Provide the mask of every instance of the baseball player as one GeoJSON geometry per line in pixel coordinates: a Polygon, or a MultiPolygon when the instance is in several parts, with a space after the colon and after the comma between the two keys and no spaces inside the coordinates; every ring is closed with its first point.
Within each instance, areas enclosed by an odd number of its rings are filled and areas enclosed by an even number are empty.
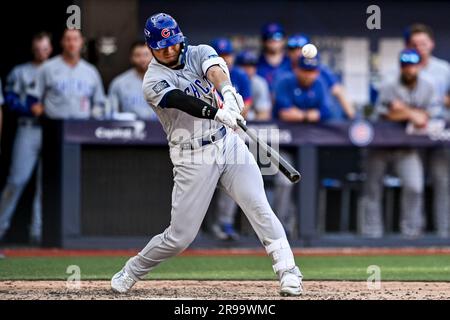
{"type": "MultiPolygon", "coordinates": [[[[321,62],[319,69],[320,71],[319,78],[326,86],[331,95],[331,99],[329,105],[331,111],[334,119],[344,119],[342,118],[352,119],[355,115],[355,111],[354,107],[347,97],[343,86],[340,82],[335,74],[325,65],[321,62]]],[[[289,76],[295,68],[298,61],[302,54],[302,47],[310,42],[309,36],[299,33],[301,34],[295,34],[289,37],[287,41],[287,55],[291,62],[291,69],[287,71],[283,69],[277,71],[274,77],[275,86],[285,76],[289,76]]]]}
{"type": "Polygon", "coordinates": [[[139,41],[131,45],[130,52],[130,60],[132,68],[119,75],[111,82],[108,96],[111,108],[113,113],[120,112],[128,112],[136,114],[138,119],[147,120],[157,120],[157,116],[151,108],[149,108],[142,91],[142,83],[145,73],[152,58],[151,52],[144,41],[139,41]]]}
{"type": "Polygon", "coordinates": [[[5,91],[6,99],[6,103],[10,109],[18,115],[18,125],[15,137],[11,161],[11,166],[7,181],[0,198],[0,239],[4,236],[9,227],[18,201],[25,187],[32,175],[34,168],[38,165],[38,170],[35,193],[33,203],[33,210],[31,222],[30,235],[31,242],[37,244],[41,242],[42,226],[41,197],[41,168],[38,164],[39,160],[42,142],[42,129],[37,115],[31,110],[31,105],[34,101],[30,95],[36,84],[36,76],[39,68],[51,55],[52,49],[50,35],[43,32],[34,36],[32,40],[32,52],[34,57],[32,61],[16,66],[11,72],[8,77],[5,91]]]}
{"type": "Polygon", "coordinates": [[[172,198],[171,222],[169,227],[162,233],[152,238],[145,248],[135,256],[128,260],[123,269],[113,276],[111,284],[113,290],[122,293],[129,291],[132,286],[160,263],[178,254],[188,247],[197,234],[217,185],[225,189],[244,211],[273,262],[273,268],[280,281],[280,295],[299,295],[302,291],[302,276],[294,261],[294,257],[282,226],[270,207],[265,196],[262,177],[256,162],[244,142],[234,131],[238,126],[237,121],[244,121],[240,113],[244,109],[243,99],[232,86],[225,61],[209,45],[188,46],[176,21],[169,14],[159,13],[148,18],[144,31],[147,43],[152,51],[154,57],[144,78],[143,86],[144,94],[151,107],[155,110],[166,133],[170,149],[170,155],[174,168],[174,184],[172,198]],[[221,93],[223,100],[221,102],[217,91],[221,93]]]}
{"type": "Polygon", "coordinates": [[[286,36],[283,26],[277,23],[270,23],[263,26],[262,31],[263,50],[258,63],[257,71],[259,75],[266,79],[266,80],[272,93],[276,73],[283,70],[288,72],[291,68],[291,63],[285,52],[286,36]]]}
{"type": "MultiPolygon", "coordinates": [[[[417,50],[421,58],[419,65],[420,72],[420,76],[430,82],[433,86],[435,93],[433,104],[433,108],[430,112],[430,116],[434,118],[448,118],[448,111],[446,108],[450,107],[450,64],[446,61],[438,58],[432,55],[434,47],[434,35],[432,30],[429,26],[421,24],[414,24],[408,28],[405,38],[407,47],[412,48],[417,50]]],[[[450,230],[449,177],[450,173],[449,168],[450,156],[448,148],[441,147],[435,149],[430,152],[430,161],[428,165],[430,169],[434,194],[433,201],[433,207],[434,223],[436,227],[437,235],[443,238],[450,238],[450,230]]]]}
{"type": "Polygon", "coordinates": [[[246,120],[251,120],[262,121],[271,119],[271,115],[272,103],[269,88],[266,80],[257,74],[257,68],[258,58],[256,54],[251,51],[246,50],[238,54],[236,58],[236,65],[242,68],[249,78],[251,85],[252,102],[248,111],[244,115],[246,120]]]}
{"type": "Polygon", "coordinates": [[[320,60],[318,55],[313,58],[300,57],[297,65],[294,70],[294,74],[281,80],[276,89],[275,96],[275,104],[273,110],[273,116],[278,119],[293,122],[315,122],[328,120],[331,116],[329,109],[329,101],[327,93],[327,89],[323,83],[319,80],[320,70],[320,60]]]}
{"type": "MultiPolygon", "coordinates": [[[[424,227],[423,208],[424,175],[423,164],[417,149],[405,147],[401,148],[377,149],[369,150],[366,169],[367,177],[364,187],[362,206],[363,210],[362,220],[362,234],[367,237],[378,238],[383,236],[383,228],[381,207],[382,185],[381,181],[388,163],[393,163],[396,171],[402,181],[402,194],[400,224],[400,231],[406,238],[415,238],[421,235],[424,227]]],[[[430,82],[419,76],[420,55],[414,50],[406,49],[401,52],[399,57],[401,68],[401,73],[398,79],[385,85],[381,88],[376,107],[376,113],[387,120],[404,123],[409,122],[415,126],[421,128],[426,126],[433,106],[434,92],[433,87],[430,82]]]]}
{"type": "Polygon", "coordinates": [[[101,79],[99,74],[96,68],[81,58],[81,52],[83,45],[83,38],[79,29],[66,29],[63,34],[61,44],[63,50],[61,55],[57,55],[43,64],[38,73],[36,79],[36,85],[31,94],[36,103],[32,104],[32,112],[38,115],[45,114],[45,116],[51,119],[87,119],[91,117],[101,117],[101,113],[104,109],[106,99],[101,79]]]}
{"type": "MultiPolygon", "coordinates": [[[[327,89],[323,82],[319,80],[320,74],[320,61],[319,56],[312,58],[306,58],[301,56],[295,65],[294,72],[289,76],[283,77],[277,85],[275,92],[275,101],[273,111],[273,118],[289,122],[303,122],[316,123],[321,121],[325,121],[331,118],[331,114],[329,110],[329,97],[327,89]]],[[[275,178],[274,206],[289,236],[294,232],[295,223],[291,208],[293,207],[292,198],[293,186],[285,176],[278,173],[275,178]]],[[[281,149],[280,154],[289,161],[293,160],[291,154],[285,149],[281,149]]]]}

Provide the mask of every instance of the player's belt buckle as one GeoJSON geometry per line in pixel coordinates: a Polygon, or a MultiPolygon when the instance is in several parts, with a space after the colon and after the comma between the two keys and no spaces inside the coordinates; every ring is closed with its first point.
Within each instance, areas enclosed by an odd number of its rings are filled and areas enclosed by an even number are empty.
{"type": "Polygon", "coordinates": [[[220,129],[213,133],[210,133],[209,138],[209,140],[205,140],[201,142],[203,146],[211,143],[213,144],[217,143],[220,139],[224,137],[226,133],[226,129],[223,125],[220,129]]]}

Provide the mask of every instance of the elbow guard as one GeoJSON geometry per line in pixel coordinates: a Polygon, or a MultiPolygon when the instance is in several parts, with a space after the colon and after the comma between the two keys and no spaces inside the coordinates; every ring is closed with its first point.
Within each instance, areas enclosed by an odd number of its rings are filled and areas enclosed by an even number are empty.
{"type": "Polygon", "coordinates": [[[227,66],[225,60],[221,57],[213,57],[203,62],[202,67],[203,74],[206,75],[207,72],[209,68],[215,65],[218,65],[224,72],[229,78],[230,76],[230,74],[227,66]]]}

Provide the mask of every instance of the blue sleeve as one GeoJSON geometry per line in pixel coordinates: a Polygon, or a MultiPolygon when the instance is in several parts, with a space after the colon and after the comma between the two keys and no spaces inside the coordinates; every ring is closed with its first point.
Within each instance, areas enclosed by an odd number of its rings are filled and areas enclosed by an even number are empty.
{"type": "Polygon", "coordinates": [[[277,87],[282,80],[289,77],[293,75],[293,73],[292,71],[282,70],[277,70],[274,74],[273,86],[273,90],[276,91],[277,89],[277,87]]]}
{"type": "Polygon", "coordinates": [[[291,108],[294,104],[294,102],[292,98],[292,94],[293,94],[292,90],[290,87],[290,83],[289,79],[284,79],[278,83],[275,93],[275,107],[280,110],[283,109],[287,109],[291,108]]]}
{"type": "Polygon", "coordinates": [[[31,105],[32,105],[37,102],[37,99],[33,97],[29,96],[26,97],[26,99],[25,103],[22,103],[19,96],[15,93],[11,91],[10,92],[6,92],[5,99],[6,103],[10,109],[11,111],[16,112],[22,115],[32,116],[31,109],[31,105]]]}
{"type": "Polygon", "coordinates": [[[321,69],[320,75],[323,79],[329,88],[330,88],[336,84],[340,82],[339,81],[336,75],[327,67],[322,65],[320,69],[321,69]]]}
{"type": "Polygon", "coordinates": [[[250,80],[247,75],[243,70],[238,69],[238,71],[236,71],[235,79],[232,79],[236,82],[236,85],[239,89],[239,94],[243,97],[244,101],[245,101],[251,98],[251,89],[250,80]]]}
{"type": "Polygon", "coordinates": [[[317,92],[318,104],[320,115],[320,121],[326,121],[331,119],[332,118],[331,105],[331,98],[326,87],[320,82],[316,82],[316,88],[317,92]]]}

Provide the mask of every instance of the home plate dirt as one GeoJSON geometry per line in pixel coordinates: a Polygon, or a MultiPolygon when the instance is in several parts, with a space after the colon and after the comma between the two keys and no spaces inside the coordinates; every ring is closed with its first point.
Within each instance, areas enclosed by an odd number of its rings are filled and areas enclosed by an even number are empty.
{"type": "Polygon", "coordinates": [[[304,281],[305,290],[303,296],[296,298],[283,298],[278,295],[278,283],[273,281],[165,281],[151,280],[139,282],[130,293],[122,295],[111,293],[109,281],[82,281],[80,289],[66,287],[67,283],[63,281],[0,281],[0,299],[30,299],[35,300],[46,299],[84,299],[88,300],[97,299],[248,299],[252,300],[261,299],[300,299],[304,300],[351,299],[450,299],[450,282],[381,282],[381,289],[369,289],[366,282],[342,281],[304,281]]]}

